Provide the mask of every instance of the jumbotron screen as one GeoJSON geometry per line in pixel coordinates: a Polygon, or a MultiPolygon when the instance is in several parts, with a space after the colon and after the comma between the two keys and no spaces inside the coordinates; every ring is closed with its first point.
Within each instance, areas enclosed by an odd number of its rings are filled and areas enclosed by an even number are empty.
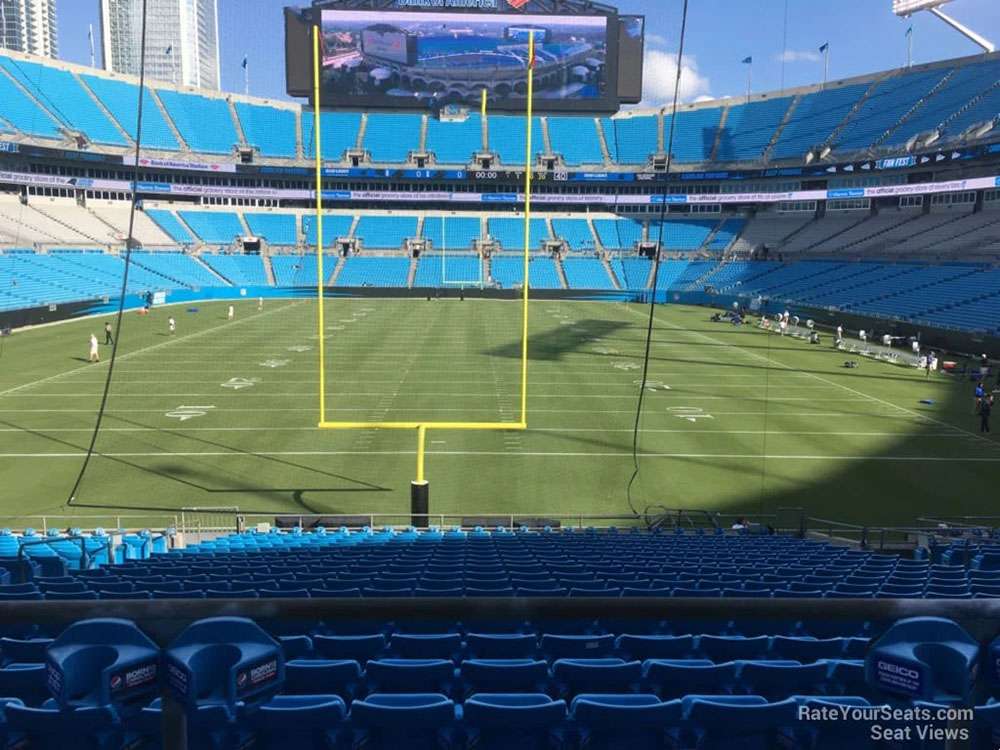
{"type": "Polygon", "coordinates": [[[322,9],[318,15],[321,32],[322,77],[321,106],[431,109],[445,105],[479,106],[485,88],[490,109],[524,111],[526,104],[530,36],[535,38],[534,95],[538,111],[617,111],[619,29],[614,15],[546,15],[517,13],[449,12],[322,9]]]}

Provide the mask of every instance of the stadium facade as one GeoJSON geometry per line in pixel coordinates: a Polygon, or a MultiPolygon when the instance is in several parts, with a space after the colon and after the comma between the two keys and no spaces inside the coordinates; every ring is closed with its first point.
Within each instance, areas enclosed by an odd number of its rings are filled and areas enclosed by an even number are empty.
{"type": "MultiPolygon", "coordinates": [[[[889,320],[891,325],[965,331],[994,337],[1000,329],[1000,281],[992,267],[1000,245],[1000,129],[1000,57],[989,55],[945,61],[757,96],[680,106],[677,112],[638,109],[610,117],[549,115],[534,119],[537,221],[532,226],[533,287],[541,291],[704,300],[705,293],[767,299],[813,311],[889,320]],[[649,259],[659,244],[667,261],[653,290],[649,259]],[[671,173],[665,174],[670,129],[674,130],[671,173]]],[[[325,204],[331,216],[324,243],[337,258],[328,285],[406,288],[428,284],[441,251],[466,254],[476,277],[510,288],[522,281],[504,257],[524,244],[514,227],[524,166],[524,122],[518,115],[491,115],[450,107],[438,115],[332,112],[322,114],[325,204]]],[[[256,282],[270,290],[308,286],[313,280],[281,270],[316,243],[310,216],[313,113],[296,105],[156,84],[149,91],[138,188],[145,209],[135,236],[149,252],[150,285],[174,295],[217,284],[224,292],[256,282]],[[262,255],[243,253],[245,239],[262,241],[262,255]]],[[[8,264],[39,264],[37,291],[5,289],[4,310],[19,310],[103,299],[113,288],[54,282],[74,259],[65,249],[102,250],[108,263],[120,263],[134,147],[135,79],[11,54],[0,57],[0,84],[7,93],[2,154],[5,225],[0,243],[8,264]]]]}

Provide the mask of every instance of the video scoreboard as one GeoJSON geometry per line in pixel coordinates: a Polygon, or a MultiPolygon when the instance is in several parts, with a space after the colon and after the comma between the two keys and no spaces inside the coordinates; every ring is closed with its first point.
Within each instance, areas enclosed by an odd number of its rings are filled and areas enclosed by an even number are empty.
{"type": "Polygon", "coordinates": [[[644,24],[643,16],[620,16],[614,8],[585,0],[565,0],[559,13],[547,12],[534,0],[387,0],[375,8],[347,0],[327,0],[306,8],[286,8],[286,60],[287,92],[294,97],[313,98],[313,29],[320,29],[321,107],[435,110],[451,105],[478,107],[485,93],[490,110],[524,111],[526,105],[528,66],[534,62],[534,106],[538,112],[577,112],[614,113],[622,105],[641,101],[644,24]],[[534,59],[530,60],[529,44],[534,37],[534,59]]]}

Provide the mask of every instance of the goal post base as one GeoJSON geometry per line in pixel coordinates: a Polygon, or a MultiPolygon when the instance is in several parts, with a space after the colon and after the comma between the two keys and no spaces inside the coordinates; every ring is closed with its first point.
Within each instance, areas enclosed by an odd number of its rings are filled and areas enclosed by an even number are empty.
{"type": "Polygon", "coordinates": [[[411,484],[411,525],[417,528],[427,528],[429,524],[429,481],[413,481],[411,484]]]}

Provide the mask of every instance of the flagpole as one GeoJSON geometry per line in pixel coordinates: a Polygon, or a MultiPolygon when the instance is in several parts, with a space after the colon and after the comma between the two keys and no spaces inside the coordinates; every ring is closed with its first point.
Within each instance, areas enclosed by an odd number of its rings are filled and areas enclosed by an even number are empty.
{"type": "Polygon", "coordinates": [[[826,42],[824,52],[824,66],[823,85],[824,89],[828,81],[829,65],[829,43],[826,42]]]}
{"type": "Polygon", "coordinates": [[[88,29],[88,37],[90,53],[90,63],[92,68],[96,67],[96,60],[94,40],[93,33],[93,24],[89,24],[88,29]]]}
{"type": "Polygon", "coordinates": [[[753,63],[751,59],[747,66],[748,73],[747,74],[746,100],[749,102],[751,94],[752,80],[752,67],[753,63]]]}
{"type": "Polygon", "coordinates": [[[907,62],[906,67],[909,68],[912,66],[912,48],[913,28],[911,25],[906,32],[907,42],[907,62]]]}
{"type": "Polygon", "coordinates": [[[244,91],[245,95],[249,96],[249,63],[248,58],[245,54],[243,62],[244,74],[244,91]]]}

